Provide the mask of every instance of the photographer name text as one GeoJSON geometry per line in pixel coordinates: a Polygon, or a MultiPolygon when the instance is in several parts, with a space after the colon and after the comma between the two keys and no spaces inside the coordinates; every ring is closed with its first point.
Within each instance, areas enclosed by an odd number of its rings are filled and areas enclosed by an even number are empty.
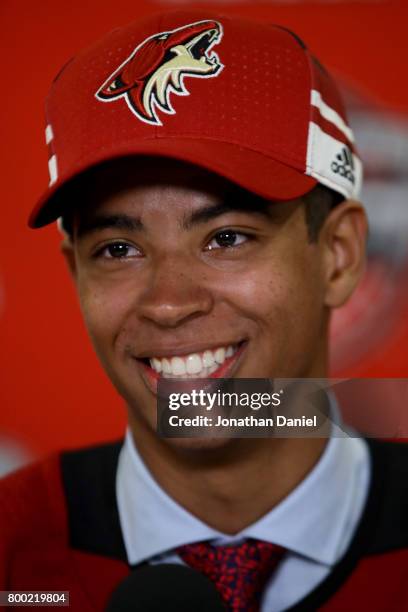
{"type": "Polygon", "coordinates": [[[290,418],[283,415],[277,415],[273,418],[258,418],[252,414],[241,418],[229,417],[224,417],[218,416],[217,419],[207,416],[199,415],[192,417],[181,417],[177,415],[171,415],[168,421],[170,426],[175,427],[240,427],[244,428],[253,427],[317,427],[317,416],[309,417],[290,418]]]}

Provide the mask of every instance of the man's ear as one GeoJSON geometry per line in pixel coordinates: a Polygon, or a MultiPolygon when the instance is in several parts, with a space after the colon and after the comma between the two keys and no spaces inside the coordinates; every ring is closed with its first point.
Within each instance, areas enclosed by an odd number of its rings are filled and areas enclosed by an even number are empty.
{"type": "Polygon", "coordinates": [[[368,226],[367,216],[364,209],[360,203],[353,200],[346,200],[334,208],[328,216],[322,228],[319,240],[324,251],[324,260],[326,279],[325,304],[332,309],[343,305],[352,294],[362,275],[365,265],[365,255],[368,226]]]}
{"type": "Polygon", "coordinates": [[[66,261],[70,273],[73,280],[76,284],[77,276],[77,270],[74,246],[72,239],[66,234],[65,234],[61,243],[60,248],[63,255],[66,261]]]}

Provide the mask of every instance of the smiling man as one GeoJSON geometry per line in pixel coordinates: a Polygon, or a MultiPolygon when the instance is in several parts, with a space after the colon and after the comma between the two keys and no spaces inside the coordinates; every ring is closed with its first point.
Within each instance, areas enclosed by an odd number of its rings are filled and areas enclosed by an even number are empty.
{"type": "Polygon", "coordinates": [[[1,589],[69,591],[72,610],[104,610],[114,590],[119,593],[109,610],[206,610],[227,609],[237,612],[297,610],[406,610],[407,527],[403,508],[407,501],[406,447],[346,436],[267,438],[229,437],[167,438],[157,435],[157,384],[166,379],[227,379],[325,378],[328,374],[328,329],[331,311],[349,299],[362,274],[367,223],[358,195],[361,184],[361,165],[340,97],[332,80],[299,39],[283,28],[193,12],[172,12],[115,31],[68,63],[55,80],[48,100],[46,137],[49,148],[50,186],[30,217],[30,226],[39,227],[60,219],[62,250],[76,286],[84,319],[100,362],[128,408],[129,426],[124,442],[59,454],[6,478],[0,486],[2,536],[1,589]],[[193,568],[181,585],[157,572],[147,597],[143,590],[146,568],[162,568],[164,573],[181,566],[193,568]],[[198,575],[204,575],[209,604],[189,588],[198,575]],[[133,592],[131,580],[143,576],[133,592]]]}

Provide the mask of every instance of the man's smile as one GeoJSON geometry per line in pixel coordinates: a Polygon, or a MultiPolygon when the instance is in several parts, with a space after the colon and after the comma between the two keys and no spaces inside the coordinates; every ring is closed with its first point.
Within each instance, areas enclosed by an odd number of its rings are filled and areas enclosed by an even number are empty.
{"type": "Polygon", "coordinates": [[[247,345],[247,340],[234,343],[229,343],[210,348],[192,350],[190,352],[180,349],[176,351],[166,351],[164,356],[163,352],[155,351],[155,356],[140,358],[135,358],[141,368],[142,377],[152,392],[157,394],[157,383],[160,377],[172,379],[201,378],[212,378],[231,377],[237,369],[244,351],[247,345]]]}

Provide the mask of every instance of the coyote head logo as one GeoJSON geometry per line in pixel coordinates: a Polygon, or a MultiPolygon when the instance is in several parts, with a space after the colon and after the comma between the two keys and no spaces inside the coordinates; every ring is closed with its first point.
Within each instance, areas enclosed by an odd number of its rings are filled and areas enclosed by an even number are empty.
{"type": "Polygon", "coordinates": [[[139,44],[121,66],[108,78],[95,95],[98,100],[108,102],[124,97],[130,109],[141,121],[153,125],[163,125],[157,113],[158,110],[170,114],[175,113],[170,101],[170,94],[188,95],[184,82],[185,76],[207,78],[217,76],[223,68],[217,55],[210,49],[221,41],[223,30],[221,24],[215,21],[205,20],[151,36],[139,44]]]}

